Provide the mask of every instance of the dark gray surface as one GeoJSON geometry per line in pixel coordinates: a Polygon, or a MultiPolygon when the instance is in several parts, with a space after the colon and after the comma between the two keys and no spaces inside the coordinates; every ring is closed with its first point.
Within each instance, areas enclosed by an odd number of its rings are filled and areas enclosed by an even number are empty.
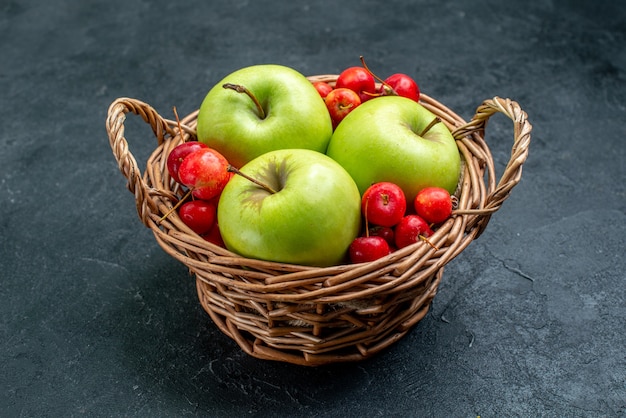
{"type": "MultiPolygon", "coordinates": [[[[0,416],[254,416],[611,417],[626,416],[625,180],[626,88],[626,12],[621,2],[554,1],[550,2],[498,1],[451,2],[391,0],[380,2],[142,1],[4,1],[0,3],[0,112],[3,126],[0,144],[0,416]],[[533,142],[522,180],[482,236],[449,265],[429,315],[402,340],[379,356],[361,363],[308,369],[249,358],[213,325],[197,301],[193,280],[181,264],[166,256],[136,217],[133,197],[126,190],[108,144],[104,124],[108,105],[120,95],[142,99],[170,118],[173,105],[184,115],[197,108],[209,87],[227,73],[242,66],[268,62],[290,65],[306,74],[334,73],[357,63],[361,53],[378,73],[406,72],[415,75],[422,89],[468,119],[482,100],[498,95],[518,100],[534,125],[533,142]]],[[[507,160],[512,138],[511,126],[503,119],[493,120],[486,135],[500,169],[507,160]]],[[[154,145],[149,128],[132,116],[126,127],[132,150],[142,164],[154,145]]]]}

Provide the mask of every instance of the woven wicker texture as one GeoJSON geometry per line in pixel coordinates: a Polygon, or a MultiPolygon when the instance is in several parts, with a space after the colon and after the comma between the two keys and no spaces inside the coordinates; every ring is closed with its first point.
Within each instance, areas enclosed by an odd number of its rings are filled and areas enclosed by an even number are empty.
{"type": "MultiPolygon", "coordinates": [[[[402,337],[426,315],[440,283],[445,266],[483,232],[492,214],[499,209],[521,177],[523,164],[527,158],[532,128],[525,113],[516,102],[496,97],[482,103],[469,123],[435,100],[422,93],[420,102],[440,118],[451,130],[464,160],[462,181],[457,192],[458,204],[451,218],[438,228],[429,243],[419,242],[371,263],[318,268],[269,262],[241,257],[206,241],[191,231],[174,212],[163,218],[186,192],[169,177],[165,163],[170,151],[181,142],[195,139],[197,111],[181,119],[182,133],[175,121],[163,118],[148,104],[129,98],[119,98],[110,105],[106,124],[111,148],[130,191],[134,194],[139,217],[145,226],[152,230],[157,241],[164,251],[187,266],[196,279],[199,301],[221,331],[237,342],[243,350],[254,357],[310,366],[365,359],[381,351],[402,337]],[[490,117],[497,113],[505,114],[513,123],[513,143],[510,159],[501,176],[497,180],[492,155],[484,139],[485,127],[490,117]],[[158,145],[148,160],[145,172],[141,172],[124,136],[124,122],[128,113],[139,115],[151,127],[158,145]]],[[[321,80],[335,83],[336,75],[309,76],[310,81],[321,80]]]]}

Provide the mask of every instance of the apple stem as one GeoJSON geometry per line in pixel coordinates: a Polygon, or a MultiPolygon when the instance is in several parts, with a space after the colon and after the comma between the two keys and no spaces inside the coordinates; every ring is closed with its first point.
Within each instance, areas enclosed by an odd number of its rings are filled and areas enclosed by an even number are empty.
{"type": "Polygon", "coordinates": [[[369,73],[387,89],[393,95],[397,95],[396,91],[387,83],[382,79],[372,72],[366,64],[363,56],[360,56],[360,60],[365,70],[369,73]]]}
{"type": "Polygon", "coordinates": [[[259,186],[271,194],[274,194],[278,192],[266,184],[240,171],[240,170],[233,166],[229,164],[227,170],[227,171],[232,172],[243,177],[248,180],[259,186]]]}
{"type": "Polygon", "coordinates": [[[246,88],[245,86],[236,84],[229,83],[225,83],[222,87],[226,89],[231,89],[239,93],[245,93],[249,97],[250,97],[256,106],[261,119],[265,119],[266,115],[264,110],[257,98],[253,95],[251,91],[246,88]]]}
{"type": "Polygon", "coordinates": [[[441,120],[439,117],[435,117],[424,129],[424,130],[418,135],[423,137],[434,125],[441,122],[441,120]]]}

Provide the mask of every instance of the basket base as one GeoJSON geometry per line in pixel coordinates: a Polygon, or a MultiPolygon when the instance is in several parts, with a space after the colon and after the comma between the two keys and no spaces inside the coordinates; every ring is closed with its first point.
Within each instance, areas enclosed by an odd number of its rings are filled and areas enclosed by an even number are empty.
{"type": "Polygon", "coordinates": [[[363,361],[377,354],[402,338],[427,314],[444,272],[442,267],[415,289],[400,292],[384,303],[368,306],[360,304],[346,305],[328,304],[320,308],[320,304],[296,305],[290,307],[276,306],[274,312],[263,309],[250,309],[249,306],[259,306],[253,302],[245,308],[234,304],[219,293],[216,287],[200,278],[196,280],[198,295],[201,305],[221,331],[235,341],[244,352],[256,358],[308,366],[317,366],[334,363],[363,361]],[[279,316],[276,312],[289,312],[279,316]]]}

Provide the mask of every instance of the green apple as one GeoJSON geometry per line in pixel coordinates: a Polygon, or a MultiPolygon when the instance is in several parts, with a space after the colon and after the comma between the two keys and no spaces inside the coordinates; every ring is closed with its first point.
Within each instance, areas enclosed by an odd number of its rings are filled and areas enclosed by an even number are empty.
{"type": "Polygon", "coordinates": [[[270,261],[313,266],[327,266],[339,264],[344,258],[351,243],[360,232],[360,195],[357,187],[350,175],[337,163],[327,156],[316,151],[301,149],[283,149],[262,154],[242,167],[239,174],[234,175],[223,191],[218,204],[218,222],[223,240],[228,249],[246,257],[270,261]]]}
{"type": "Polygon", "coordinates": [[[239,168],[249,161],[269,151],[288,148],[299,148],[315,150],[324,153],[333,131],[331,119],[323,100],[311,82],[304,75],[293,69],[282,65],[264,64],[240,69],[228,75],[210,90],[201,104],[197,119],[197,139],[218,151],[234,166],[239,168]]]}
{"type": "Polygon", "coordinates": [[[395,183],[402,188],[408,201],[413,201],[418,191],[428,186],[441,187],[453,193],[457,187],[461,166],[461,157],[455,141],[450,132],[443,122],[432,124],[436,117],[433,113],[414,101],[400,96],[383,96],[363,103],[349,114],[337,127],[328,146],[327,154],[345,168],[353,178],[358,186],[362,195],[371,184],[385,181],[395,183]]]}

